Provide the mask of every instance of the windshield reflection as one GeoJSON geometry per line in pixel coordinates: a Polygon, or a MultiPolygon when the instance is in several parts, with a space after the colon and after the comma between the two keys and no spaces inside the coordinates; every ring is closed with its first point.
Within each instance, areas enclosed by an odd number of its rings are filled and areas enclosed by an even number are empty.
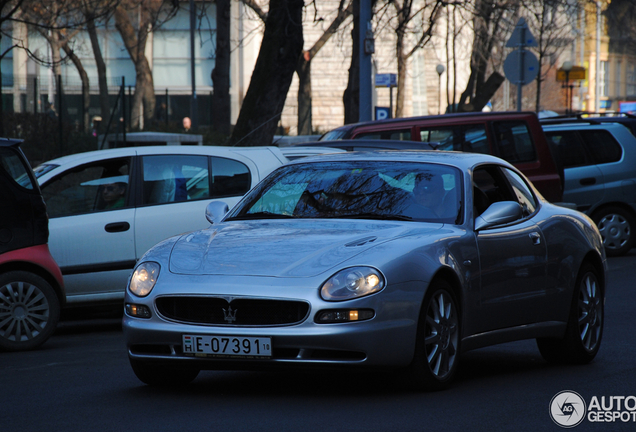
{"type": "Polygon", "coordinates": [[[326,162],[299,164],[282,167],[246,196],[242,204],[233,210],[226,220],[266,219],[279,218],[347,218],[405,220],[451,223],[461,223],[461,172],[453,167],[428,163],[380,162],[365,161],[361,162],[326,162]]]}

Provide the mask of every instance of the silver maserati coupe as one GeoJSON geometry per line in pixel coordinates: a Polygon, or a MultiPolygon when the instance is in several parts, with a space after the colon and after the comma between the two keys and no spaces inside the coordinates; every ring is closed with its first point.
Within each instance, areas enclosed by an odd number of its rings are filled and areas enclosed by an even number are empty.
{"type": "Polygon", "coordinates": [[[599,351],[603,331],[606,260],[601,237],[594,223],[582,213],[548,203],[516,168],[499,158],[480,154],[432,151],[371,151],[324,155],[299,159],[272,172],[230,210],[221,202],[210,203],[205,211],[211,227],[167,239],[150,249],[136,265],[126,291],[123,325],[130,363],[137,377],[148,385],[173,385],[191,382],[204,369],[253,369],[271,367],[382,367],[399,369],[419,388],[433,390],[447,387],[455,376],[462,352],[490,345],[531,338],[535,338],[541,355],[549,362],[587,364],[599,351]]]}

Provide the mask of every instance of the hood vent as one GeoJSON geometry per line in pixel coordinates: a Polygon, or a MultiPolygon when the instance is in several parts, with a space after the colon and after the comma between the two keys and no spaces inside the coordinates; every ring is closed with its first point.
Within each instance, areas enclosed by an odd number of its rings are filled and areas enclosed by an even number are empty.
{"type": "Polygon", "coordinates": [[[371,236],[369,237],[365,237],[346,244],[345,247],[357,247],[365,245],[365,244],[374,242],[378,238],[375,236],[371,236]]]}

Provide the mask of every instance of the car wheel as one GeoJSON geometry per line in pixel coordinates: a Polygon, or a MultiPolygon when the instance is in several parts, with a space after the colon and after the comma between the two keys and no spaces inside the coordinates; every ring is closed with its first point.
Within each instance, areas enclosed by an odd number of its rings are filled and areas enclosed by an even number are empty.
{"type": "Polygon", "coordinates": [[[441,390],[448,387],[452,381],[456,372],[459,358],[460,330],[460,316],[455,297],[449,284],[441,279],[431,284],[423,302],[419,317],[414,359],[410,367],[412,383],[418,388],[426,390],[441,390]]]}
{"type": "Polygon", "coordinates": [[[44,343],[54,332],[60,317],[60,305],[59,300],[54,290],[48,282],[36,274],[24,271],[11,271],[0,275],[0,349],[8,351],[16,351],[33,349],[44,343]]]}
{"type": "Polygon", "coordinates": [[[199,375],[199,370],[193,369],[182,369],[153,364],[133,359],[129,359],[133,370],[138,379],[147,384],[153,386],[171,387],[185,385],[193,381],[199,375]]]}
{"type": "Polygon", "coordinates": [[[542,338],[537,340],[538,347],[545,360],[555,363],[585,364],[594,359],[600,347],[604,325],[604,293],[599,281],[597,270],[591,265],[586,263],[582,267],[577,278],[567,326],[565,336],[561,339],[542,338]]]}
{"type": "Polygon", "coordinates": [[[633,231],[636,226],[634,219],[628,212],[618,207],[607,207],[595,213],[593,219],[600,231],[607,256],[618,256],[626,254],[633,247],[633,231]]]}

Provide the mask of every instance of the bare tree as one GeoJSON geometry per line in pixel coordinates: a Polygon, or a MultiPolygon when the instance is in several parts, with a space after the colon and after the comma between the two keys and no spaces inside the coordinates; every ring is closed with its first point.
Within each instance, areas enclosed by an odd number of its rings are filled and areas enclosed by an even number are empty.
{"type": "Polygon", "coordinates": [[[378,14],[389,16],[389,25],[396,34],[397,80],[396,117],[402,117],[404,113],[405,91],[408,63],[409,59],[429,42],[432,36],[435,26],[446,3],[442,0],[390,0],[379,9],[378,14]]]}
{"type": "MultiPolygon", "coordinates": [[[[3,37],[8,37],[3,32],[4,23],[10,21],[16,20],[16,16],[18,15],[25,0],[0,0],[0,42],[3,37]]],[[[1,87],[2,87],[1,80],[2,72],[0,66],[0,137],[4,137],[5,133],[3,121],[4,117],[3,112],[3,103],[1,87]]],[[[2,64],[1,60],[12,50],[20,46],[19,41],[15,41],[11,46],[4,51],[0,53],[0,65],[2,64]]],[[[9,37],[13,37],[10,34],[9,37]]]]}
{"type": "Polygon", "coordinates": [[[524,0],[523,5],[527,18],[529,27],[537,40],[537,46],[534,50],[538,53],[539,71],[536,78],[536,90],[535,109],[538,113],[541,108],[541,92],[542,84],[548,75],[549,69],[544,67],[547,59],[556,59],[561,52],[572,43],[572,15],[576,16],[576,9],[571,6],[567,0],[524,0]]]}
{"type": "MultiPolygon", "coordinates": [[[[311,62],[321,49],[338,30],[344,21],[353,14],[353,2],[346,0],[340,0],[336,15],[330,25],[326,28],[318,39],[310,49],[303,52],[298,61],[296,68],[296,72],[299,78],[299,86],[297,98],[298,106],[298,135],[308,135],[312,133],[312,122],[311,118],[312,98],[311,75],[311,62]]],[[[314,22],[321,21],[316,19],[316,15],[314,15],[314,22]]],[[[316,7],[316,2],[311,3],[316,7]]]]}
{"type": "MultiPolygon", "coordinates": [[[[121,0],[81,0],[81,9],[86,21],[86,28],[90,41],[95,61],[98,78],[100,109],[101,114],[104,119],[110,115],[110,106],[106,67],[98,37],[97,29],[97,25],[106,22],[110,17],[121,0]]],[[[106,124],[102,120],[99,132],[104,132],[106,124]]]]}
{"type": "MultiPolygon", "coordinates": [[[[359,105],[360,91],[359,81],[360,75],[360,65],[359,61],[360,53],[360,0],[353,0],[353,15],[351,35],[352,44],[351,61],[348,73],[348,81],[347,86],[343,94],[344,114],[344,123],[349,124],[358,122],[360,109],[359,105]]],[[[375,4],[375,0],[371,0],[373,4],[372,9],[375,4]]]]}
{"type": "Polygon", "coordinates": [[[262,43],[248,89],[235,127],[230,140],[236,145],[247,146],[263,145],[271,143],[281,114],[297,62],[303,47],[303,35],[302,20],[303,0],[270,0],[262,43]]]}
{"type": "Polygon", "coordinates": [[[136,129],[140,127],[140,119],[142,115],[142,103],[144,124],[149,124],[154,116],[156,103],[153,78],[149,63],[145,53],[148,34],[162,23],[173,17],[177,10],[176,2],[165,0],[123,0],[116,8],[114,13],[115,25],[121,36],[127,51],[135,67],[136,76],[135,89],[131,109],[131,128],[136,129]]]}
{"type": "Polygon", "coordinates": [[[477,0],[473,3],[465,3],[472,14],[472,27],[474,35],[470,67],[471,71],[466,88],[461,95],[458,105],[458,111],[481,111],[504,81],[504,77],[497,71],[501,69],[502,59],[500,55],[493,58],[494,49],[501,47],[503,41],[510,33],[510,27],[514,25],[511,20],[516,14],[519,7],[519,0],[477,0]]]}
{"type": "Polygon", "coordinates": [[[230,65],[231,61],[230,56],[231,51],[230,44],[230,0],[216,0],[216,36],[215,65],[211,75],[214,91],[212,99],[213,125],[216,131],[225,135],[230,135],[231,117],[230,78],[230,65]]]}

